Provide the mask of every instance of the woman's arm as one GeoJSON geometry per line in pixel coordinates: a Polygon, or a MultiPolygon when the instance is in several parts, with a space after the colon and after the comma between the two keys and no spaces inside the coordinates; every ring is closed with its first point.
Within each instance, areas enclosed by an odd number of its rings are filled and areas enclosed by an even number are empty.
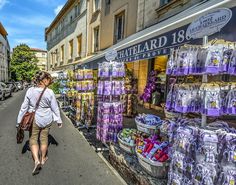
{"type": "Polygon", "coordinates": [[[28,111],[29,107],[29,101],[30,103],[29,96],[29,92],[30,88],[26,93],[24,100],[21,106],[21,108],[18,115],[17,121],[17,125],[16,126],[18,127],[25,113],[28,111]]]}
{"type": "Polygon", "coordinates": [[[51,106],[51,110],[52,110],[54,114],[53,118],[54,116],[54,122],[55,120],[58,124],[62,124],[62,118],[61,120],[60,110],[54,93],[52,90],[52,95],[51,106]]]}

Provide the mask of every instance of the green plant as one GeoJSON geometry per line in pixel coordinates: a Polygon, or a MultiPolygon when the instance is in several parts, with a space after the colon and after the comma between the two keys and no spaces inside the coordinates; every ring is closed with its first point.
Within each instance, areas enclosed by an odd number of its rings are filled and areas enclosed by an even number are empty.
{"type": "Polygon", "coordinates": [[[36,58],[35,53],[31,51],[29,46],[25,44],[20,44],[14,48],[11,60],[11,66],[10,68],[12,79],[16,81],[31,81],[37,70],[38,72],[39,68],[37,66],[38,59],[36,58]]]}
{"type": "Polygon", "coordinates": [[[56,81],[52,83],[49,88],[52,89],[55,94],[59,94],[60,93],[59,90],[60,85],[59,81],[56,81]]]}

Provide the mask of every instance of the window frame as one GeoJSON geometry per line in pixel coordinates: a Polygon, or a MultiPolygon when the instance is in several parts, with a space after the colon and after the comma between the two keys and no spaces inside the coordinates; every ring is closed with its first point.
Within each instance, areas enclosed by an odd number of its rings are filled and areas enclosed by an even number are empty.
{"type": "Polygon", "coordinates": [[[171,3],[172,0],[160,0],[160,4],[159,7],[162,7],[170,3],[171,3]]]}
{"type": "Polygon", "coordinates": [[[105,0],[105,16],[109,14],[110,14],[111,0],[105,0]]]}
{"type": "Polygon", "coordinates": [[[69,55],[70,54],[69,56],[71,56],[68,58],[72,59],[73,57],[74,48],[73,43],[73,39],[69,41],[69,47],[70,45],[69,49],[70,47],[69,53],[70,51],[69,55]]]}
{"type": "Polygon", "coordinates": [[[122,11],[119,13],[115,15],[115,19],[113,20],[115,20],[114,25],[115,23],[114,28],[114,43],[117,43],[125,38],[125,13],[126,13],[124,9],[123,11],[122,11]],[[119,34],[119,29],[118,31],[119,26],[118,23],[118,19],[119,19],[122,18],[122,24],[121,33],[119,34]],[[121,38],[118,38],[119,35],[122,35],[121,36],[121,38]]]}
{"type": "Polygon", "coordinates": [[[100,45],[99,40],[100,30],[100,26],[98,26],[94,28],[93,31],[93,52],[95,52],[99,51],[99,43],[100,45]],[[97,36],[95,40],[95,35],[97,36]],[[95,31],[97,31],[96,34],[95,33],[95,31]],[[96,39],[96,43],[95,41],[96,39]],[[96,48],[95,46],[96,44],[96,48]]]}
{"type": "Polygon", "coordinates": [[[82,34],[81,34],[77,36],[77,56],[81,57],[82,55],[82,34]]]}
{"type": "Polygon", "coordinates": [[[100,6],[101,0],[93,0],[93,12],[95,12],[99,10],[100,8],[100,6]]]}
{"type": "Polygon", "coordinates": [[[64,61],[65,53],[64,55],[65,50],[64,49],[64,45],[62,45],[61,48],[61,53],[60,51],[61,55],[61,61],[64,61]]]}

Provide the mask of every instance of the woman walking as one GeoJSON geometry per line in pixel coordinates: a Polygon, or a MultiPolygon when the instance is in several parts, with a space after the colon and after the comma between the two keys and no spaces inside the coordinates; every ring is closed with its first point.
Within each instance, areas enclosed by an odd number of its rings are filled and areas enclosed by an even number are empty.
{"type": "Polygon", "coordinates": [[[51,125],[53,121],[57,122],[59,128],[63,127],[62,126],[62,122],[58,105],[56,100],[55,95],[52,90],[47,88],[51,84],[52,80],[51,75],[46,72],[38,72],[35,76],[35,80],[36,86],[28,89],[26,93],[24,101],[19,112],[17,123],[18,127],[23,117],[26,112],[35,112],[35,118],[30,134],[30,147],[35,164],[32,173],[34,175],[38,174],[42,166],[48,159],[47,155],[48,143],[48,136],[51,125]],[[39,102],[37,107],[36,105],[39,99],[40,95],[43,95],[39,102]],[[40,146],[38,141],[38,137],[40,141],[40,146]]]}

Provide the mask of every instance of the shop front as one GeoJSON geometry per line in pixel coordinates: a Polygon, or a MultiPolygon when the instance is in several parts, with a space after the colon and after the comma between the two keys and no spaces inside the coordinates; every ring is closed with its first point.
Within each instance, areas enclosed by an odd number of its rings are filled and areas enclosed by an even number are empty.
{"type": "MultiPolygon", "coordinates": [[[[81,80],[86,78],[89,69],[90,78],[85,80],[94,79],[94,72],[97,73],[98,85],[91,87],[92,92],[97,86],[98,109],[97,114],[97,139],[110,145],[110,153],[113,165],[117,167],[121,174],[128,179],[132,177],[133,183],[145,182],[144,184],[151,183],[152,179],[156,179],[155,183],[172,184],[235,184],[236,180],[235,174],[236,132],[235,127],[236,103],[236,84],[235,80],[236,72],[236,2],[232,0],[225,1],[215,0],[213,1],[205,1],[166,20],[131,36],[110,48],[103,53],[91,58],[78,66],[76,72],[77,78],[82,70],[81,80]],[[143,102],[158,106],[165,104],[166,118],[162,119],[156,115],[142,114],[137,115],[133,121],[136,125],[136,129],[122,128],[124,121],[122,117],[122,109],[132,105],[130,98],[133,94],[137,94],[143,102]],[[118,51],[113,61],[106,61],[105,54],[112,50],[118,51]],[[123,107],[124,97],[128,99],[123,107]],[[131,82],[125,90],[127,82],[131,82]],[[131,83],[136,81],[136,85],[131,83]],[[97,72],[93,71],[98,68],[97,72]]],[[[87,103],[96,102],[93,97],[87,103]]],[[[85,91],[88,91],[89,84],[87,84],[85,91]]]]}

